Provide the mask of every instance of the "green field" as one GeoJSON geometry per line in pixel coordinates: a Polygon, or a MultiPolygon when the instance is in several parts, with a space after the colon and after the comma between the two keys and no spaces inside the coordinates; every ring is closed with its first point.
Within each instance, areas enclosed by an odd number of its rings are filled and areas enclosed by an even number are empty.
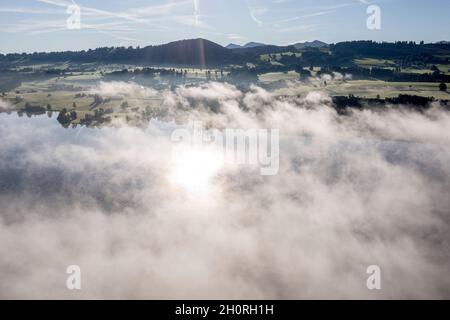
{"type": "MultiPolygon", "coordinates": [[[[332,81],[325,86],[321,83],[307,82],[293,82],[290,86],[274,90],[274,95],[285,95],[289,96],[300,95],[304,95],[312,91],[321,91],[333,96],[336,95],[347,95],[351,94],[362,97],[373,98],[380,96],[381,98],[398,96],[400,94],[405,94],[429,97],[434,97],[437,99],[450,99],[450,93],[439,91],[438,84],[434,83],[421,83],[391,82],[364,80],[358,80],[356,81],[332,81]]],[[[78,112],[93,112],[94,97],[88,95],[81,97],[76,95],[85,91],[72,90],[52,90],[52,86],[56,85],[54,81],[47,81],[45,82],[33,82],[25,83],[14,91],[6,92],[3,98],[15,105],[17,109],[24,108],[26,103],[45,107],[49,104],[53,110],[72,109],[74,103],[78,112]],[[22,97],[20,102],[15,101],[17,96],[22,97]]],[[[121,112],[120,106],[125,100],[128,104],[130,110],[134,108],[143,108],[147,106],[153,107],[158,107],[162,99],[162,96],[147,98],[140,98],[112,99],[101,104],[96,108],[112,109],[116,112],[121,112]]],[[[287,73],[272,73],[261,75],[260,80],[267,83],[282,80],[297,80],[299,75],[295,72],[289,72],[287,73]]],[[[73,79],[67,79],[68,82],[73,79]]]]}
{"type": "Polygon", "coordinates": [[[299,74],[294,71],[290,71],[285,73],[281,72],[267,73],[259,76],[259,81],[264,82],[273,82],[281,80],[295,80],[299,79],[299,74]]]}
{"type": "MultiPolygon", "coordinates": [[[[83,65],[86,71],[72,71],[60,76],[40,76],[36,78],[32,73],[22,73],[22,82],[16,89],[3,92],[2,99],[12,104],[17,111],[29,106],[37,106],[54,111],[69,110],[76,110],[78,119],[72,122],[77,123],[88,114],[94,114],[98,109],[108,111],[108,117],[133,117],[149,110],[158,111],[161,107],[164,91],[177,85],[197,85],[208,80],[219,81],[229,73],[220,69],[180,68],[174,70],[187,72],[181,83],[165,76],[145,77],[129,75],[125,76],[104,77],[109,73],[124,69],[133,70],[137,68],[125,65],[83,65]],[[127,96],[107,97],[96,103],[95,92],[91,89],[98,85],[100,81],[119,81],[132,82],[155,89],[155,94],[148,96],[127,96]]],[[[327,80],[326,84],[316,77],[320,67],[314,67],[311,71],[313,78],[305,81],[299,81],[299,75],[296,71],[282,72],[272,72],[259,75],[259,85],[266,86],[275,96],[304,96],[313,91],[319,91],[332,96],[343,96],[352,95],[364,98],[377,98],[396,97],[401,94],[415,95],[446,100],[450,100],[450,94],[439,90],[439,83],[395,82],[389,82],[373,80],[327,80]]],[[[391,65],[390,61],[371,59],[363,59],[357,62],[366,66],[377,65],[385,67],[391,65]]],[[[404,71],[414,73],[427,73],[431,70],[412,67],[404,71]]],[[[36,70],[48,68],[47,64],[27,67],[36,70]]],[[[54,69],[69,67],[66,63],[50,67],[54,69]]],[[[449,65],[438,65],[442,71],[448,70],[449,65]]]]}
{"type": "Polygon", "coordinates": [[[395,62],[391,60],[386,60],[369,58],[366,58],[362,59],[356,59],[355,58],[354,63],[360,66],[367,67],[391,67],[395,66],[395,62]]]}
{"type": "Polygon", "coordinates": [[[391,82],[364,80],[358,80],[356,81],[336,82],[330,83],[326,86],[318,84],[307,83],[303,83],[293,87],[277,89],[274,94],[292,96],[297,95],[304,95],[312,91],[321,91],[332,96],[348,95],[350,94],[361,97],[372,98],[381,97],[379,98],[395,97],[401,94],[415,95],[446,100],[450,99],[450,93],[440,91],[437,83],[417,83],[395,82],[391,82]]]}

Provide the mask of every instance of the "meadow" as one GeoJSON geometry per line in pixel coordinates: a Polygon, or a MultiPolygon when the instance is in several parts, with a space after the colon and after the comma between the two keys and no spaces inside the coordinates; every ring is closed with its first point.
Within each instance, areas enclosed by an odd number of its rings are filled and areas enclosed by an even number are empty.
{"type": "MultiPolygon", "coordinates": [[[[109,118],[123,118],[128,119],[141,116],[145,112],[152,114],[149,110],[160,110],[164,94],[181,86],[197,86],[208,81],[225,82],[230,71],[215,69],[187,68],[176,68],[166,69],[176,73],[183,74],[183,78],[157,74],[151,76],[128,74],[111,76],[116,72],[123,70],[142,70],[142,67],[116,64],[106,65],[61,63],[63,64],[23,66],[15,70],[20,76],[20,84],[16,87],[9,90],[2,90],[2,99],[10,105],[12,110],[20,111],[32,107],[39,107],[49,111],[75,111],[78,117],[70,122],[76,124],[80,123],[81,119],[101,113],[107,113],[109,118]],[[132,94],[125,96],[115,96],[113,91],[106,97],[95,90],[103,83],[114,83],[123,82],[135,84],[138,90],[153,90],[151,94],[132,94]],[[48,69],[62,71],[58,75],[44,74],[48,69]]],[[[310,68],[311,78],[300,80],[300,74],[294,71],[259,73],[256,84],[263,87],[275,96],[306,96],[309,92],[318,91],[331,96],[345,96],[352,95],[363,98],[387,98],[396,97],[401,94],[414,95],[424,97],[432,97],[438,100],[448,100],[450,96],[448,92],[439,90],[439,84],[427,82],[389,82],[377,80],[354,80],[343,75],[328,76],[320,75],[321,67],[310,68]]],[[[376,59],[362,59],[356,62],[368,67],[377,65],[390,66],[392,62],[376,59]]],[[[426,70],[415,69],[415,72],[428,72],[426,70]]],[[[447,66],[439,66],[443,71],[447,66]]]]}

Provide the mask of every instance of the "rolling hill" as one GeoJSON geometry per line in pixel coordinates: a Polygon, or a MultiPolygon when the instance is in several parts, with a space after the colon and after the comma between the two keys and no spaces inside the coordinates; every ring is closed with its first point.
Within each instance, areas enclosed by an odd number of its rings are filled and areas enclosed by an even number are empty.
{"type": "Polygon", "coordinates": [[[258,47],[267,46],[266,44],[254,42],[250,42],[244,45],[243,46],[232,43],[231,43],[225,47],[228,49],[232,49],[249,48],[253,48],[258,47]]]}
{"type": "Polygon", "coordinates": [[[233,51],[211,41],[199,38],[199,39],[182,40],[155,46],[148,46],[143,48],[107,47],[98,48],[93,50],[71,51],[59,52],[24,54],[16,54],[0,55],[0,62],[4,64],[15,64],[65,62],[90,63],[94,62],[99,63],[134,63],[150,65],[169,66],[219,66],[232,63],[241,63],[243,59],[242,55],[237,54],[233,51]]]}
{"type": "MultiPolygon", "coordinates": [[[[292,55],[290,58],[284,57],[283,65],[310,66],[355,66],[355,59],[365,59],[394,60],[405,67],[416,63],[440,65],[443,73],[448,71],[450,44],[442,43],[417,43],[410,41],[385,42],[379,43],[372,41],[350,41],[327,45],[319,41],[307,42],[289,46],[264,45],[260,46],[250,43],[248,48],[240,47],[233,49],[226,48],[209,40],[199,38],[193,39],[176,41],[161,45],[141,47],[103,47],[92,50],[35,53],[29,54],[23,53],[0,55],[0,71],[7,70],[16,65],[29,66],[35,64],[67,63],[134,64],[149,66],[178,67],[222,67],[232,65],[244,65],[248,63],[259,63],[261,55],[278,53],[302,51],[301,59],[292,55]],[[326,45],[329,50],[318,50],[326,45]]],[[[47,70],[48,73],[58,74],[59,70],[47,70]]]]}
{"type": "Polygon", "coordinates": [[[311,48],[318,48],[327,47],[328,45],[327,43],[317,40],[315,40],[311,42],[300,42],[293,45],[296,49],[311,48]]]}
{"type": "Polygon", "coordinates": [[[158,46],[149,46],[142,49],[142,60],[149,63],[183,65],[192,65],[197,66],[216,65],[223,64],[227,62],[233,62],[236,58],[231,51],[211,41],[203,39],[194,39],[190,40],[181,40],[158,46]]]}

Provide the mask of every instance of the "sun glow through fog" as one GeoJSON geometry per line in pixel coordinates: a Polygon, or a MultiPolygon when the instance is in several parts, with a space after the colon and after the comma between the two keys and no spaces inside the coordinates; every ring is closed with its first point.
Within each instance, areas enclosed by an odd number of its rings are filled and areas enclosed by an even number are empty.
{"type": "Polygon", "coordinates": [[[178,152],[174,153],[174,157],[170,177],[170,182],[175,185],[181,187],[187,191],[205,193],[209,191],[213,188],[213,179],[218,173],[223,164],[223,158],[220,152],[215,152],[212,150],[207,150],[196,148],[187,148],[189,149],[178,150],[178,152]]]}

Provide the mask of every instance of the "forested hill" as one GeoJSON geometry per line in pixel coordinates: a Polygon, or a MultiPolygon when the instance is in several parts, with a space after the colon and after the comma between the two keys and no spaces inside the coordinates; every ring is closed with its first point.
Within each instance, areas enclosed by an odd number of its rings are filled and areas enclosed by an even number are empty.
{"type": "Polygon", "coordinates": [[[104,47],[93,50],[73,51],[44,53],[22,54],[16,54],[0,55],[0,62],[31,62],[35,63],[54,62],[62,62],[67,61],[84,63],[85,62],[112,63],[141,63],[159,65],[209,66],[217,65],[221,65],[241,62],[242,56],[234,54],[232,51],[213,42],[203,39],[192,39],[172,42],[167,44],[155,46],[148,46],[144,48],[122,47],[104,47]]]}
{"type": "Polygon", "coordinates": [[[163,64],[186,65],[193,65],[197,66],[210,65],[220,65],[233,62],[237,59],[230,50],[210,41],[203,39],[196,39],[192,40],[185,40],[173,42],[164,45],[156,46],[148,46],[138,52],[138,60],[152,63],[163,64]]]}
{"type": "Polygon", "coordinates": [[[414,55],[431,56],[436,55],[447,56],[450,52],[450,42],[445,42],[426,44],[422,42],[421,43],[417,43],[410,41],[384,42],[364,41],[348,41],[346,42],[342,42],[330,45],[330,50],[336,55],[347,55],[360,56],[383,59],[394,59],[414,55]]]}
{"type": "Polygon", "coordinates": [[[393,59],[403,66],[413,63],[430,64],[449,64],[450,46],[448,42],[429,44],[410,42],[381,43],[370,41],[360,41],[342,42],[324,47],[313,47],[283,46],[265,45],[249,48],[243,48],[229,49],[210,41],[203,39],[192,39],[172,42],[167,44],[156,46],[148,46],[143,48],[123,47],[105,47],[91,50],[25,54],[14,54],[0,55],[0,66],[5,68],[15,64],[25,64],[63,62],[88,63],[114,63],[137,64],[164,66],[211,66],[242,65],[248,62],[259,63],[261,55],[289,52],[290,53],[298,52],[302,54],[283,58],[293,60],[287,65],[344,66],[352,65],[355,58],[393,59]]]}

